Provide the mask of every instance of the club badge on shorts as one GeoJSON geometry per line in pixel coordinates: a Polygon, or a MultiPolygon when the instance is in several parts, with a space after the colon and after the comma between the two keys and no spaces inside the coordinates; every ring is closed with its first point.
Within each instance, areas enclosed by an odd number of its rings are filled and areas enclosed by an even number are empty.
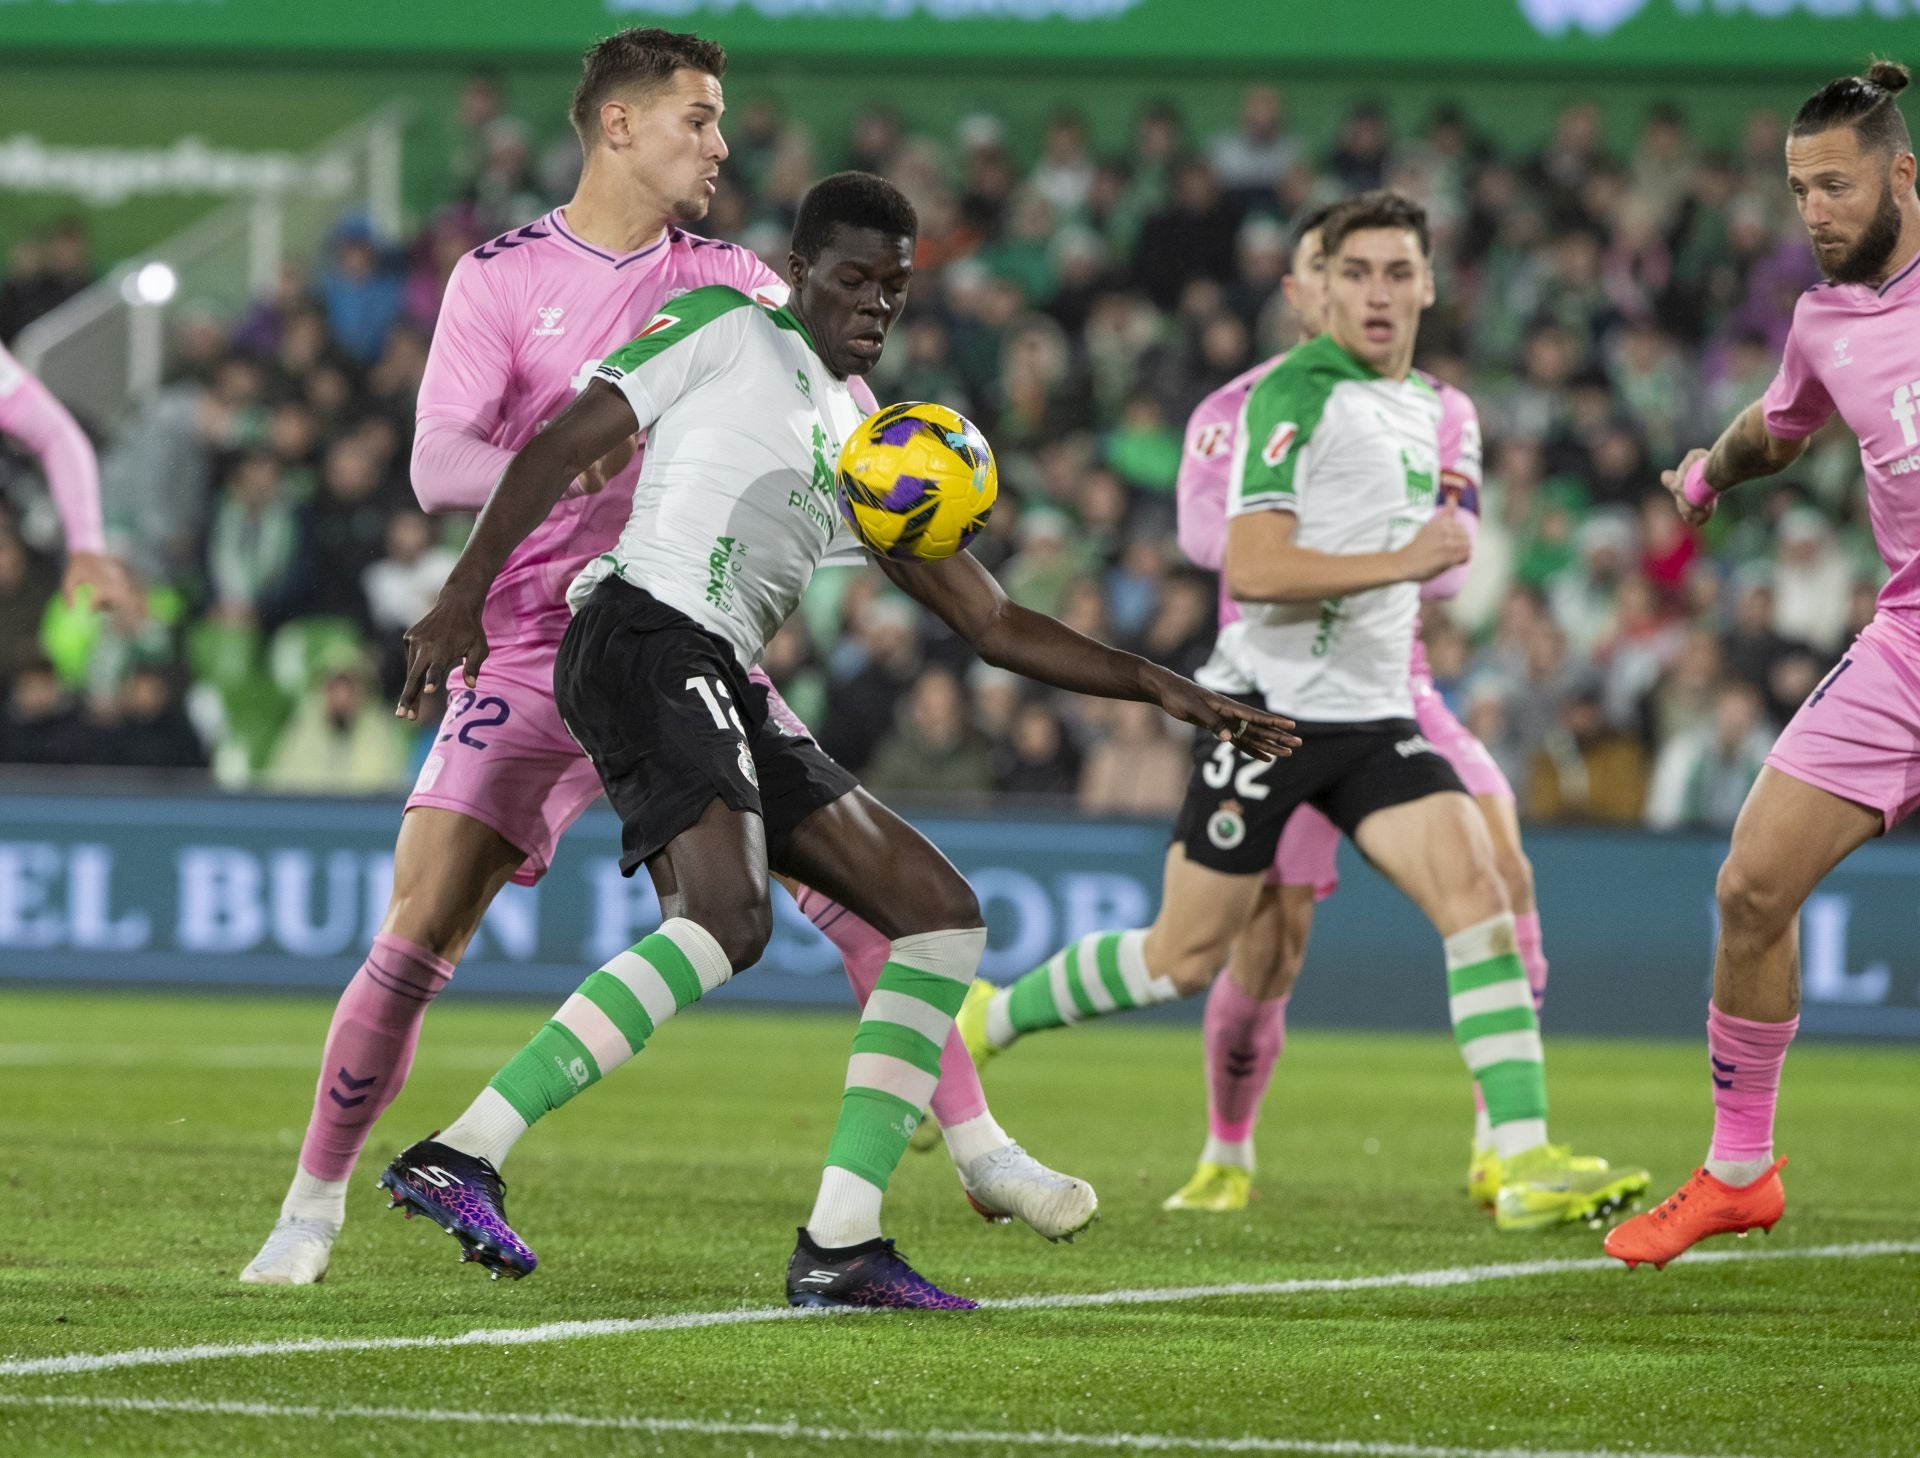
{"type": "Polygon", "coordinates": [[[1246,822],[1238,801],[1227,801],[1215,810],[1208,819],[1206,833],[1211,844],[1222,851],[1229,851],[1242,844],[1247,832],[1246,822]]]}
{"type": "Polygon", "coordinates": [[[749,747],[744,740],[739,744],[738,757],[738,768],[745,779],[757,789],[759,785],[756,766],[749,747]]]}

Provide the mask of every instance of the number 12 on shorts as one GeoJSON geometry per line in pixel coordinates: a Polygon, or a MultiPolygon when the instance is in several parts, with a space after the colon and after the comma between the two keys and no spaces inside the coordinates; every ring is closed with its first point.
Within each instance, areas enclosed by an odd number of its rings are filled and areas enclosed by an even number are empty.
{"type": "Polygon", "coordinates": [[[716,726],[723,731],[730,728],[744,740],[745,731],[732,702],[730,691],[724,681],[698,676],[687,678],[684,687],[696,693],[704,703],[716,726]]]}

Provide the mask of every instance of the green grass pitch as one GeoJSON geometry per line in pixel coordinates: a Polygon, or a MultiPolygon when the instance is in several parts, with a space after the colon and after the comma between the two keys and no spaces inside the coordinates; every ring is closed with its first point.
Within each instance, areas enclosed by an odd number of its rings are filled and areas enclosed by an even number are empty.
{"type": "MultiPolygon", "coordinates": [[[[1788,1216],[1773,1236],[1711,1243],[1736,1260],[1683,1259],[1663,1273],[1577,1265],[1600,1254],[1591,1230],[1502,1238],[1462,1197],[1470,1094],[1450,1038],[1294,1032],[1267,1103],[1259,1200],[1245,1216],[1166,1215],[1158,1202],[1188,1175],[1202,1131],[1197,1028],[1162,1024],[1088,1028],[1032,1040],[987,1070],[998,1118],[1039,1157],[1096,1182],[1104,1219],[1071,1247],[980,1222],[963,1202],[943,1152],[908,1157],[889,1195],[889,1230],[931,1278],[985,1299],[1322,1279],[1320,1289],[984,1310],[970,1316],[849,1315],[526,1337],[528,1327],[776,1307],[793,1228],[807,1212],[837,1098],[852,1015],[708,1009],[681,1019],[639,1060],[532,1134],[508,1168],[513,1214],[544,1262],[531,1280],[489,1283],[437,1229],[387,1213],[372,1180],[391,1151],[446,1121],[546,1013],[542,1006],[449,1004],[432,1012],[411,1085],[375,1133],[328,1280],[316,1289],[258,1289],[234,1282],[273,1219],[304,1119],[329,1006],[320,1001],[1,991],[0,1004],[0,1458],[48,1454],[898,1454],[1303,1452],[1404,1458],[1595,1453],[1891,1458],[1920,1450],[1920,1061],[1911,1050],[1808,1044],[1790,1055],[1779,1137],[1790,1156],[1788,1216]],[[1354,1278],[1516,1264],[1527,1270],[1442,1284],[1353,1285],[1354,1278]],[[32,1359],[142,1349],[154,1354],[119,1367],[22,1372],[32,1359]],[[318,1348],[161,1361],[177,1349],[317,1340],[318,1348]],[[498,1334],[459,1346],[431,1341],[479,1329],[498,1334]]],[[[1702,1046],[1553,1039],[1548,1064],[1557,1138],[1650,1168],[1663,1195],[1700,1156],[1710,1117],[1702,1046]]]]}

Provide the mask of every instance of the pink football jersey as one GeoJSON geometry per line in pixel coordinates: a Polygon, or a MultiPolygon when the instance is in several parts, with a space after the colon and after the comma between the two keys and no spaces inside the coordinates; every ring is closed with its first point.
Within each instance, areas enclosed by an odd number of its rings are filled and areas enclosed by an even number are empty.
{"type": "MultiPolygon", "coordinates": [[[[669,299],[704,285],[723,284],[773,304],[785,302],[788,287],[750,251],[672,228],[647,248],[620,256],[586,243],[570,233],[560,208],[532,223],[503,235],[460,259],[449,280],[418,399],[418,425],[413,462],[416,493],[428,510],[482,506],[510,456],[566,407],[604,357],[629,342],[669,299]]],[[[483,622],[491,647],[557,644],[568,621],[565,590],[587,561],[612,547],[627,522],[641,460],[639,456],[598,494],[567,496],[509,559],[489,593],[483,622]]]]}
{"type": "Polygon", "coordinates": [[[0,432],[17,439],[38,459],[64,532],[69,552],[102,552],[104,548],[97,456],[89,440],[67,409],[4,348],[0,345],[0,432]]]}
{"type": "Polygon", "coordinates": [[[1837,411],[1857,438],[1877,549],[1891,576],[1879,594],[1878,609],[1920,629],[1920,257],[1883,285],[1821,283],[1805,292],[1798,300],[1779,371],[1762,399],[1765,429],[1777,439],[1803,439],[1819,429],[1837,411]]]}

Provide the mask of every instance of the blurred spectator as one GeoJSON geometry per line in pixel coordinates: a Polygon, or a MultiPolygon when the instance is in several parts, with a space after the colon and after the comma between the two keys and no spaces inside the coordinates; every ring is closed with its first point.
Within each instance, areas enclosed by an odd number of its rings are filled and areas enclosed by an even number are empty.
{"type": "Polygon", "coordinates": [[[158,665],[136,665],[119,686],[110,721],[101,735],[100,756],[104,762],[130,766],[183,769],[202,768],[208,764],[207,752],[180,703],[170,675],[158,665]]]}
{"type": "Polygon", "coordinates": [[[1774,599],[1773,629],[1784,638],[1802,642],[1825,654],[1838,650],[1846,629],[1852,571],[1825,518],[1812,508],[1795,507],[1781,518],[1772,582],[1774,599]]]}
{"type": "Polygon", "coordinates": [[[297,706],[276,745],[261,782],[269,788],[286,793],[371,793],[393,790],[407,783],[409,764],[407,727],[385,704],[373,701],[371,671],[357,653],[346,649],[324,661],[318,681],[297,706]]]}
{"type": "Polygon", "coordinates": [[[60,572],[54,563],[28,550],[10,520],[0,516],[0,683],[10,682],[19,672],[43,658],[39,640],[41,622],[49,601],[59,586],[60,572]]]}
{"type": "Polygon", "coordinates": [[[9,255],[5,279],[0,284],[0,343],[11,343],[19,332],[90,285],[98,277],[92,256],[92,239],[86,222],[69,216],[52,223],[38,239],[22,240],[9,255]]]}
{"type": "Polygon", "coordinates": [[[1208,147],[1208,159],[1224,190],[1239,203],[1249,203],[1273,189],[1303,158],[1304,150],[1298,138],[1288,129],[1283,99],[1276,87],[1252,86],[1242,95],[1235,130],[1215,136],[1208,147]]]}
{"type": "Polygon", "coordinates": [[[1111,701],[1100,706],[1109,733],[1088,754],[1080,781],[1079,807],[1088,814],[1165,815],[1179,806],[1191,771],[1191,759],[1184,742],[1173,738],[1164,715],[1155,704],[1135,701],[1111,701]]]}
{"type": "Polygon", "coordinates": [[[1384,110],[1376,102],[1364,102],[1351,109],[1341,125],[1328,165],[1343,193],[1356,193],[1384,186],[1391,147],[1391,135],[1384,110]]]}
{"type": "Polygon", "coordinates": [[[945,668],[929,668],[914,684],[898,723],[881,741],[862,777],[875,791],[940,795],[981,794],[993,787],[993,769],[988,745],[968,723],[959,681],[945,668]]]}
{"type": "Polygon", "coordinates": [[[283,617],[292,599],[299,562],[300,535],[297,510],[284,493],[279,462],[269,453],[258,449],[241,457],[228,476],[214,517],[208,547],[207,573],[214,615],[230,621],[269,625],[283,617]]]}
{"type": "Polygon", "coordinates": [[[345,351],[362,364],[371,363],[383,350],[388,332],[400,314],[405,280],[374,239],[370,226],[352,218],[337,227],[329,243],[329,264],[319,283],[331,335],[345,351]]]}
{"type": "Polygon", "coordinates": [[[1601,697],[1596,689],[1582,688],[1567,699],[1558,721],[1536,752],[1528,782],[1527,806],[1532,815],[1542,820],[1567,822],[1632,823],[1640,820],[1647,787],[1645,756],[1638,742],[1608,725],[1601,697]]]}
{"type": "Polygon", "coordinates": [[[1203,159],[1187,158],[1173,172],[1170,203],[1146,219],[1135,247],[1133,275],[1150,299],[1160,309],[1172,309],[1187,284],[1197,277],[1225,283],[1235,275],[1233,211],[1221,192],[1211,167],[1203,159]]]}
{"type": "Polygon", "coordinates": [[[41,765],[97,763],[95,732],[87,723],[75,698],[44,656],[32,659],[12,677],[4,717],[0,717],[0,757],[9,763],[41,765]]]}
{"type": "Polygon", "coordinates": [[[868,602],[830,662],[827,714],[823,723],[815,725],[821,746],[855,774],[863,773],[879,743],[895,721],[897,708],[921,669],[921,654],[916,632],[916,610],[900,598],[884,597],[868,602]]]}
{"type": "Polygon", "coordinates": [[[1656,763],[1644,817],[1649,827],[1663,830],[1680,828],[1730,831],[1771,747],[1775,730],[1764,720],[1762,698],[1753,685],[1736,681],[1722,684],[1716,694],[1712,719],[1675,737],[1664,746],[1656,763]]]}
{"type": "Polygon", "coordinates": [[[1088,145],[1086,117],[1076,110],[1063,108],[1050,117],[1043,136],[1040,159],[1027,180],[1029,188],[1061,218],[1074,216],[1085,209],[1092,192],[1097,170],[1088,145]]]}
{"type": "Polygon", "coordinates": [[[1014,716],[1009,733],[994,752],[994,789],[1008,794],[1063,797],[1073,794],[1081,779],[1081,757],[1058,714],[1042,701],[1025,702],[1014,716]]]}

